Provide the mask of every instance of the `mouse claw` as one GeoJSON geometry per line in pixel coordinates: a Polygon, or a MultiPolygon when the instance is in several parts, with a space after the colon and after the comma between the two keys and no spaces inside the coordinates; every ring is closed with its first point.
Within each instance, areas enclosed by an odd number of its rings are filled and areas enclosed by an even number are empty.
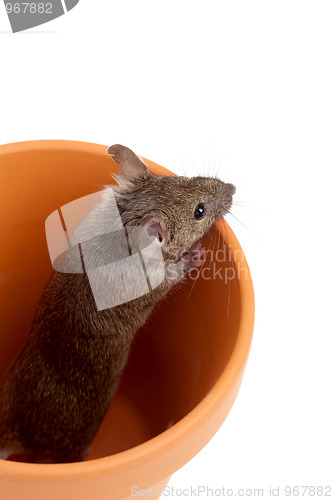
{"type": "Polygon", "coordinates": [[[195,260],[193,257],[192,261],[194,262],[195,266],[195,267],[199,267],[203,265],[206,259],[206,249],[204,246],[197,251],[197,256],[195,260]]]}
{"type": "Polygon", "coordinates": [[[201,241],[199,241],[193,245],[189,251],[184,254],[183,259],[185,260],[187,269],[196,268],[198,268],[202,266],[205,261],[206,253],[206,248],[201,246],[201,241]]]}

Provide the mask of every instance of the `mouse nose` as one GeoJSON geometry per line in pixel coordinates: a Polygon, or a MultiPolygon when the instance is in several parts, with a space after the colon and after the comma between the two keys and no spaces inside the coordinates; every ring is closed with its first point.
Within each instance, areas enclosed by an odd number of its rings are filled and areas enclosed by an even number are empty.
{"type": "Polygon", "coordinates": [[[224,191],[228,196],[232,196],[234,195],[236,191],[236,187],[234,185],[230,183],[226,183],[224,186],[224,191]]]}
{"type": "Polygon", "coordinates": [[[221,208],[225,210],[229,210],[231,208],[232,204],[232,196],[236,193],[236,189],[234,185],[230,183],[225,183],[223,187],[221,200],[220,201],[221,208]]]}

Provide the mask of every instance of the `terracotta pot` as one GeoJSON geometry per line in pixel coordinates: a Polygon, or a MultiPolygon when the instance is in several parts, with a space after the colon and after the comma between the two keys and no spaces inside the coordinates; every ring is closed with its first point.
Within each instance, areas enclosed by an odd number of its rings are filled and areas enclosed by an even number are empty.
{"type": "MultiPolygon", "coordinates": [[[[227,224],[218,223],[207,238],[206,247],[214,237],[220,256],[212,258],[204,274],[195,283],[191,278],[180,290],[176,290],[158,306],[149,322],[137,335],[119,390],[93,444],[91,452],[85,462],[68,464],[27,464],[0,460],[0,497],[9,500],[96,500],[133,498],[130,487],[148,488],[163,487],[172,474],[192,458],[212,437],[224,421],[237,395],[250,348],[254,321],[254,298],[251,277],[244,255],[236,238],[227,224]],[[229,245],[229,252],[225,251],[224,243],[229,245]]],[[[108,155],[106,146],[70,141],[34,141],[0,146],[0,377],[15,359],[27,339],[35,311],[44,288],[52,272],[45,236],[45,219],[57,208],[78,198],[97,191],[113,181],[109,172],[117,172],[117,166],[108,155]]],[[[172,175],[168,171],[147,159],[147,164],[154,174],[172,175]]]]}

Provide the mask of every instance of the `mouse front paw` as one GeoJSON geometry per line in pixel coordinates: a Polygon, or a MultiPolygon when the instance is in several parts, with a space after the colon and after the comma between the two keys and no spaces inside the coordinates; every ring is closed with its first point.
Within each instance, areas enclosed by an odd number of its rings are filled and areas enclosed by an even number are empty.
{"type": "Polygon", "coordinates": [[[189,271],[190,269],[197,268],[201,267],[205,261],[206,251],[205,247],[202,247],[201,241],[198,241],[191,247],[189,251],[185,252],[182,257],[182,260],[184,264],[185,271],[189,271]]]}
{"type": "Polygon", "coordinates": [[[173,284],[181,281],[185,279],[187,273],[192,269],[196,269],[201,267],[205,261],[206,253],[206,249],[201,246],[201,242],[197,241],[187,252],[183,253],[181,257],[176,260],[171,260],[166,266],[166,281],[173,284]]]}

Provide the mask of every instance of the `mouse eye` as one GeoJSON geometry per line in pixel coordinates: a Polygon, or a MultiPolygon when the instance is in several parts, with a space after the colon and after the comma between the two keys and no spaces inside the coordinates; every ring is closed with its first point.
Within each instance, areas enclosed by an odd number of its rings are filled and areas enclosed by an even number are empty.
{"type": "Polygon", "coordinates": [[[194,218],[197,220],[199,220],[203,218],[206,214],[206,209],[204,203],[199,203],[196,208],[194,214],[194,218]]]}

